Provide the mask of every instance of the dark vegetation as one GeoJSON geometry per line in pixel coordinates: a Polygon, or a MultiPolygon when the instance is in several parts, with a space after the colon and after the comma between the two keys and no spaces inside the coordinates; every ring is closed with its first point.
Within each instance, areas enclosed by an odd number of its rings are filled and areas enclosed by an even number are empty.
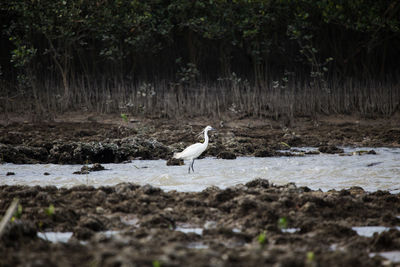
{"type": "Polygon", "coordinates": [[[35,0],[10,0],[0,2],[1,46],[0,113],[25,111],[38,116],[74,110],[82,111],[119,112],[170,117],[181,114],[218,116],[226,112],[236,113],[245,116],[313,116],[317,114],[360,114],[364,116],[389,116],[399,111],[400,93],[400,2],[395,0],[366,0],[344,1],[337,0],[223,1],[198,1],[176,0],[129,1],[35,0]]]}

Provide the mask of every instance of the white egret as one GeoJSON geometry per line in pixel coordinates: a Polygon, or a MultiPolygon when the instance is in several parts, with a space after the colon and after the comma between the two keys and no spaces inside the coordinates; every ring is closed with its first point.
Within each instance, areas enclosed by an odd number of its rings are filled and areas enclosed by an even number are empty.
{"type": "Polygon", "coordinates": [[[208,135],[208,131],[213,130],[217,130],[210,126],[208,126],[201,132],[204,132],[204,142],[202,143],[196,143],[189,146],[179,153],[175,153],[173,157],[173,158],[186,160],[190,160],[189,168],[188,172],[190,173],[190,168],[192,168],[193,173],[194,171],[194,167],[193,169],[194,161],[194,160],[202,154],[206,149],[208,145],[209,138],[208,135]]]}

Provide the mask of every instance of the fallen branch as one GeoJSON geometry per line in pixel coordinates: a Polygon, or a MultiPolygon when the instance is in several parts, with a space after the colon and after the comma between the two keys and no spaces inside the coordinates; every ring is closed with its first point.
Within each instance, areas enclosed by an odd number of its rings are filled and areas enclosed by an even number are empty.
{"type": "Polygon", "coordinates": [[[19,203],[19,199],[17,198],[15,198],[10,205],[0,223],[0,239],[6,226],[8,222],[10,222],[11,219],[17,208],[19,203]]]}

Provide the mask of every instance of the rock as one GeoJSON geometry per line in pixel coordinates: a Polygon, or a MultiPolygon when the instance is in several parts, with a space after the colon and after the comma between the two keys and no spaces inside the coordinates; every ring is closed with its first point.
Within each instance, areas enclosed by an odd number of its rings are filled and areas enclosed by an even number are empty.
{"type": "Polygon", "coordinates": [[[99,163],[95,163],[94,165],[93,163],[93,166],[89,168],[89,171],[101,171],[106,169],[99,163]]]}
{"type": "Polygon", "coordinates": [[[8,172],[7,171],[6,176],[11,176],[16,174],[13,172],[8,172]]]}
{"type": "Polygon", "coordinates": [[[315,203],[311,202],[306,202],[300,209],[301,211],[306,212],[312,212],[316,210],[316,206],[315,203]]]}
{"type": "Polygon", "coordinates": [[[161,214],[153,214],[145,216],[143,219],[142,219],[140,224],[142,227],[155,228],[155,227],[160,228],[166,228],[171,229],[175,228],[175,223],[174,219],[168,216],[161,214]]]}
{"type": "Polygon", "coordinates": [[[375,166],[380,164],[384,162],[373,162],[368,164],[365,166],[370,167],[375,166]]]}
{"type": "Polygon", "coordinates": [[[226,189],[221,191],[216,194],[214,200],[215,200],[215,204],[218,204],[229,200],[234,198],[234,197],[238,194],[231,189],[232,188],[228,188],[226,189]]]}
{"type": "Polygon", "coordinates": [[[73,236],[77,238],[78,239],[83,240],[87,240],[91,238],[94,234],[95,232],[93,230],[83,227],[78,226],[74,228],[73,232],[73,236]]]}
{"type": "Polygon", "coordinates": [[[298,136],[294,135],[288,138],[286,142],[288,145],[293,147],[294,146],[299,146],[303,144],[303,140],[298,136]]]}
{"type": "Polygon", "coordinates": [[[276,155],[276,152],[270,149],[260,149],[255,152],[255,157],[272,157],[276,155]]]}
{"type": "Polygon", "coordinates": [[[169,159],[168,160],[166,164],[168,166],[179,166],[184,165],[184,160],[182,159],[171,158],[169,159]]]}
{"type": "Polygon", "coordinates": [[[318,155],[321,153],[319,151],[313,150],[314,151],[308,151],[304,153],[307,155],[318,155]]]}
{"type": "Polygon", "coordinates": [[[81,170],[80,171],[76,171],[72,173],[74,174],[89,174],[89,167],[85,165],[86,166],[81,167],[81,170]]]}
{"type": "Polygon", "coordinates": [[[144,194],[151,195],[157,195],[161,193],[163,191],[160,188],[152,186],[148,184],[147,184],[143,186],[138,189],[144,193],[144,194]]]}
{"type": "Polygon", "coordinates": [[[228,151],[223,151],[219,153],[217,157],[217,158],[226,159],[236,159],[236,155],[232,152],[228,151]]]}
{"type": "Polygon", "coordinates": [[[335,146],[331,145],[326,145],[328,146],[321,146],[317,149],[322,153],[333,154],[344,153],[344,150],[335,146]]]}
{"type": "Polygon", "coordinates": [[[93,231],[100,231],[105,230],[104,224],[97,218],[95,217],[89,216],[91,217],[85,217],[81,218],[78,225],[82,227],[87,228],[93,231]]]}
{"type": "Polygon", "coordinates": [[[15,247],[15,243],[21,242],[25,242],[27,240],[36,238],[37,234],[36,228],[33,222],[21,220],[15,220],[15,221],[8,223],[2,235],[0,240],[6,244],[9,245],[14,245],[15,247]]]}
{"type": "Polygon", "coordinates": [[[268,188],[269,186],[269,181],[265,179],[258,178],[256,179],[251,181],[245,184],[246,186],[250,188],[253,187],[257,187],[268,188]]]}
{"type": "Polygon", "coordinates": [[[72,174],[88,174],[93,171],[101,171],[106,169],[99,163],[94,163],[92,167],[86,166],[88,165],[82,166],[80,171],[76,171],[72,174]]]}
{"type": "Polygon", "coordinates": [[[47,172],[45,172],[44,171],[43,175],[47,176],[51,174],[47,172]]]}

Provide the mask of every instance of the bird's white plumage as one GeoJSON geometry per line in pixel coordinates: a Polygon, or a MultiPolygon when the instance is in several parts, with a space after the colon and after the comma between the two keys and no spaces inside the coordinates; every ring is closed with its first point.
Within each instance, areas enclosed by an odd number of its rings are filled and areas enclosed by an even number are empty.
{"type": "Polygon", "coordinates": [[[189,166],[189,173],[190,171],[190,166],[194,172],[193,168],[194,160],[202,154],[206,149],[208,145],[209,138],[208,137],[208,131],[212,130],[216,130],[210,126],[208,126],[203,130],[204,134],[204,142],[202,143],[196,143],[189,146],[179,153],[175,153],[173,157],[177,159],[191,160],[191,164],[189,166]]]}
{"type": "Polygon", "coordinates": [[[184,149],[182,152],[178,153],[175,154],[175,158],[187,160],[193,160],[191,159],[196,158],[199,156],[205,151],[206,147],[204,144],[205,143],[197,143],[193,144],[184,149]]]}

